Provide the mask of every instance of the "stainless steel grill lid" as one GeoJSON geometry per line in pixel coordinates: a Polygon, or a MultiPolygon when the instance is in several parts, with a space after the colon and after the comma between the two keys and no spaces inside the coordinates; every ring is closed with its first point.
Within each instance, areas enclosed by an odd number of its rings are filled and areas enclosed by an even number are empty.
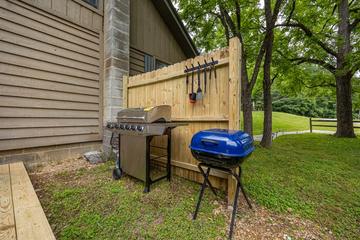
{"type": "Polygon", "coordinates": [[[137,108],[130,108],[124,109],[118,112],[117,118],[118,122],[127,122],[144,123],[165,122],[170,122],[171,120],[171,106],[167,105],[160,105],[158,106],[153,107],[137,108]]]}

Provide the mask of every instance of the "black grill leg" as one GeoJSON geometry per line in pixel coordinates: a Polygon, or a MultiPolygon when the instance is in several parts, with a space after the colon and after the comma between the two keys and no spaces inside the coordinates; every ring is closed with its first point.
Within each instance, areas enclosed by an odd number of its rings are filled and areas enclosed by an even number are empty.
{"type": "MultiPolygon", "coordinates": [[[[208,168],[206,174],[204,174],[204,181],[201,187],[200,193],[198,199],[198,200],[195,211],[193,215],[193,219],[194,221],[197,217],[197,216],[200,206],[204,192],[205,189],[207,184],[207,179],[210,172],[210,168],[208,168]]],[[[202,172],[203,174],[203,171],[202,172]]]]}
{"type": "Polygon", "coordinates": [[[198,165],[198,167],[200,171],[205,178],[206,175],[207,177],[205,179],[205,180],[207,184],[210,188],[212,192],[213,192],[216,197],[217,195],[217,194],[208,177],[209,177],[209,174],[207,175],[205,173],[201,166],[201,165],[202,164],[198,165]]]}
{"type": "Polygon", "coordinates": [[[239,177],[238,182],[240,185],[241,190],[248,205],[250,209],[254,209],[253,208],[248,198],[244,188],[241,181],[241,177],[242,171],[241,167],[239,167],[239,177]]]}
{"type": "Polygon", "coordinates": [[[151,182],[150,173],[150,144],[152,137],[147,136],[146,139],[146,163],[145,165],[146,169],[145,184],[144,193],[146,193],[150,192],[150,186],[151,182]]]}
{"type": "Polygon", "coordinates": [[[171,179],[171,129],[168,129],[167,144],[167,163],[166,167],[167,173],[167,180],[170,181],[171,179]]]}
{"type": "Polygon", "coordinates": [[[229,234],[228,239],[231,240],[233,235],[233,231],[235,223],[236,213],[237,213],[238,201],[239,194],[241,186],[240,182],[237,182],[237,186],[233,205],[233,208],[231,220],[229,234]]]}

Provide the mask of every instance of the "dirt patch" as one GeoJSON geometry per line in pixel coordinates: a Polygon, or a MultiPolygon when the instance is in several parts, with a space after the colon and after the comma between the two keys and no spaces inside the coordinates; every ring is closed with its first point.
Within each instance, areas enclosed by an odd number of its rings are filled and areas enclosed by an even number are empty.
{"type": "Polygon", "coordinates": [[[91,164],[83,157],[79,157],[81,158],[76,158],[66,159],[59,161],[53,162],[49,162],[45,164],[39,166],[31,170],[30,174],[41,175],[43,174],[48,175],[54,175],[58,174],[62,172],[66,172],[78,170],[82,168],[90,169],[95,167],[98,165],[91,164]]]}
{"type": "MultiPolygon", "coordinates": [[[[276,239],[287,240],[300,239],[313,240],[317,239],[328,240],[336,239],[332,232],[325,228],[325,229],[312,221],[301,218],[290,213],[286,214],[275,213],[268,210],[263,207],[255,205],[253,210],[250,210],[247,205],[244,204],[244,199],[241,199],[242,202],[239,207],[237,217],[234,238],[239,240],[246,239],[276,239]]],[[[227,214],[230,216],[231,213],[227,214]]]]}

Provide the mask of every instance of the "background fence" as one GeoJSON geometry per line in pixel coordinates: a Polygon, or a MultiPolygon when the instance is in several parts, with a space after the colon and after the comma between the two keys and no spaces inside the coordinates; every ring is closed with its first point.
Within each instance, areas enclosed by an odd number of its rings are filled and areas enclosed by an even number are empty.
{"type": "MultiPolygon", "coordinates": [[[[196,160],[192,157],[188,146],[194,133],[203,129],[218,128],[240,129],[240,44],[238,38],[230,39],[229,48],[223,49],[191,59],[151,72],[130,77],[124,77],[123,96],[125,107],[140,107],[166,104],[172,106],[172,121],[184,122],[188,123],[188,126],[175,128],[172,137],[172,162],[174,169],[174,173],[182,177],[195,181],[202,182],[202,177],[198,170],[196,160]],[[213,71],[211,80],[209,77],[209,71],[207,75],[207,88],[205,93],[204,84],[204,74],[201,70],[201,87],[204,95],[202,100],[192,103],[189,102],[189,94],[191,90],[191,72],[189,75],[189,85],[186,84],[186,73],[184,73],[186,65],[189,69],[192,65],[204,64],[205,60],[210,63],[212,58],[217,61],[216,70],[216,80],[213,71]]],[[[215,187],[226,189],[227,187],[229,196],[232,197],[234,192],[234,180],[226,174],[212,170],[211,176],[211,180],[215,187]]],[[[159,137],[154,139],[151,145],[160,146],[165,146],[166,140],[159,137]]],[[[159,149],[153,148],[150,151],[156,155],[161,154],[159,149]]],[[[195,81],[194,92],[198,89],[197,80],[197,74],[195,71],[195,81]]],[[[159,159],[160,164],[165,159],[159,159]]]]}
{"type": "MultiPolygon", "coordinates": [[[[318,119],[310,118],[309,120],[310,130],[311,134],[313,132],[313,128],[315,127],[326,128],[335,128],[336,131],[337,123],[337,119],[318,119]]],[[[354,129],[360,129],[360,120],[353,120],[354,125],[354,129]]]]}

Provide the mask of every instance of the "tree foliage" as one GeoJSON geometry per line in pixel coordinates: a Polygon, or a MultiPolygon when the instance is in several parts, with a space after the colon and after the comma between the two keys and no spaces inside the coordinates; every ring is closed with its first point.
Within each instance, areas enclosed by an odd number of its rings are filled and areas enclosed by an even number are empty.
{"type": "MultiPolygon", "coordinates": [[[[347,94],[347,90],[338,93],[342,88],[341,84],[352,92],[353,112],[359,112],[360,106],[360,1],[356,0],[284,0],[279,11],[279,15],[274,28],[274,48],[272,66],[273,87],[283,95],[292,98],[304,97],[309,99],[309,105],[317,107],[315,100],[325,96],[331,101],[338,101],[336,105],[339,118],[343,118],[345,124],[349,130],[349,111],[351,113],[351,95],[347,94]]],[[[252,73],[243,75],[251,82],[252,77],[256,78],[263,75],[261,67],[257,69],[259,53],[266,33],[266,28],[264,12],[264,0],[247,1],[243,0],[173,0],[178,4],[180,15],[184,20],[196,43],[203,51],[207,51],[226,46],[230,37],[240,35],[242,44],[246,71],[252,73]],[[224,13],[224,8],[235,28],[228,23],[224,13]]],[[[262,91],[262,81],[255,81],[254,92],[262,91]]],[[[333,114],[325,111],[313,114],[323,117],[333,114]]],[[[352,132],[345,129],[344,134],[350,136],[352,132]]],[[[273,0],[272,7],[279,3],[273,0]]],[[[282,100],[285,105],[286,100],[282,100]]]]}

